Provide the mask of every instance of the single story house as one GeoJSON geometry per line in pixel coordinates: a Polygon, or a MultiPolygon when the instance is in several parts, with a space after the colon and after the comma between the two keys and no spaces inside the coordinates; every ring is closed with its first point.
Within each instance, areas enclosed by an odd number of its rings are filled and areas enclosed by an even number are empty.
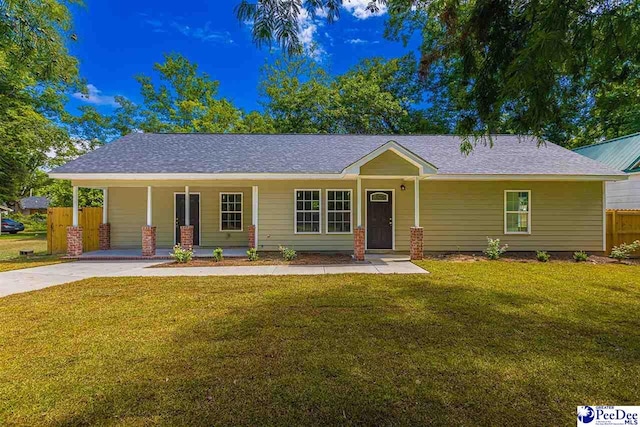
{"type": "Polygon", "coordinates": [[[629,135],[574,149],[575,152],[597,161],[614,169],[626,173],[629,179],[624,181],[616,181],[607,183],[607,189],[606,208],[611,209],[640,209],[640,133],[629,135]]]}
{"type": "Polygon", "coordinates": [[[36,213],[41,213],[46,214],[50,203],[48,197],[36,196],[29,196],[21,199],[19,203],[20,212],[25,215],[30,215],[36,213]]]}
{"type": "Polygon", "coordinates": [[[356,259],[363,260],[366,252],[409,252],[414,260],[423,257],[423,251],[480,251],[486,247],[486,237],[499,238],[514,251],[603,251],[605,247],[605,182],[626,179],[625,174],[549,142],[539,147],[533,138],[496,134],[493,148],[480,144],[467,156],[460,152],[461,137],[445,135],[344,135],[168,134],[134,133],[109,143],[50,172],[52,178],[71,180],[74,190],[73,226],[68,228],[68,250],[70,257],[82,254],[82,231],[78,224],[78,187],[101,188],[104,192],[104,216],[100,231],[100,248],[139,248],[143,256],[154,256],[157,247],[169,248],[178,243],[188,247],[252,247],[266,251],[278,250],[281,245],[301,251],[353,251],[356,259]]]}

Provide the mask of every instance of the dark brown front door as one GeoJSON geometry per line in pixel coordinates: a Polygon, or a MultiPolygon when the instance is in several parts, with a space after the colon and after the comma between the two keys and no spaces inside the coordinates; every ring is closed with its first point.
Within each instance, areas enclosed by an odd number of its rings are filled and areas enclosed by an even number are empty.
{"type": "Polygon", "coordinates": [[[393,249],[393,220],[392,191],[367,191],[367,249],[393,249]]]}
{"type": "MultiPolygon", "coordinates": [[[[176,194],[175,207],[175,243],[177,244],[181,243],[180,226],[186,225],[185,216],[185,194],[176,194]]],[[[193,243],[195,246],[199,245],[199,232],[200,222],[199,218],[200,210],[199,206],[200,198],[200,194],[190,194],[190,224],[194,226],[194,230],[193,243]]]]}

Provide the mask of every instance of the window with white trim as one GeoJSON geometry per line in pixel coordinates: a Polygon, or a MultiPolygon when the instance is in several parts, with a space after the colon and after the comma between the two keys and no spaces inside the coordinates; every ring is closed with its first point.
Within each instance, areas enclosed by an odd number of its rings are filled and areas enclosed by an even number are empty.
{"type": "Polygon", "coordinates": [[[295,233],[320,233],[321,231],[320,197],[321,191],[319,190],[295,190],[295,233]]]}
{"type": "Polygon", "coordinates": [[[530,221],[531,217],[530,203],[531,201],[531,192],[528,190],[507,190],[505,193],[505,234],[526,234],[530,233],[531,227],[530,221]]]}
{"type": "Polygon", "coordinates": [[[327,233],[351,233],[352,229],[351,223],[352,213],[352,190],[327,190],[327,233]]]}
{"type": "Polygon", "coordinates": [[[243,227],[243,223],[242,219],[243,213],[243,193],[220,193],[220,231],[242,231],[243,227]]]}

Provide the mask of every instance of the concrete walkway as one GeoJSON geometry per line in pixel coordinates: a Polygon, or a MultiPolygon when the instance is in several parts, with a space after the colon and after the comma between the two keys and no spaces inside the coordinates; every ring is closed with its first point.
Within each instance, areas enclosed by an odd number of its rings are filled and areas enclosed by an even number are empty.
{"type": "Polygon", "coordinates": [[[210,276],[251,275],[308,275],[353,273],[376,274],[424,274],[429,273],[409,261],[408,257],[380,255],[382,256],[367,256],[368,263],[340,265],[308,265],[240,266],[212,267],[156,268],[147,268],[167,261],[79,261],[12,271],[0,273],[0,297],[17,293],[35,290],[94,277],[131,277],[210,276]]]}

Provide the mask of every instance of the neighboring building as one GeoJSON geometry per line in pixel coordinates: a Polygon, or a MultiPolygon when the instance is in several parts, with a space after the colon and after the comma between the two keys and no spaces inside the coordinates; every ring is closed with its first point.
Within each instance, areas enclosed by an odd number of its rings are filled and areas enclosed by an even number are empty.
{"type": "MultiPolygon", "coordinates": [[[[549,142],[539,148],[532,138],[505,135],[495,136],[493,148],[479,144],[468,157],[460,153],[460,137],[439,135],[394,136],[384,135],[290,135],[204,134],[135,134],[130,134],[51,171],[51,178],[72,180],[77,225],[77,187],[104,188],[106,204],[100,238],[102,248],[141,248],[144,256],[155,254],[156,245],[167,249],[177,243],[207,247],[256,247],[260,250],[277,250],[281,244],[302,251],[355,251],[356,258],[363,259],[365,251],[410,251],[413,258],[420,258],[423,251],[480,251],[486,247],[486,237],[500,238],[513,251],[604,251],[604,183],[626,179],[625,174],[549,142]]],[[[82,231],[78,228],[68,229],[69,255],[81,254],[82,231]]]]}
{"type": "Polygon", "coordinates": [[[630,178],[625,181],[607,183],[606,191],[607,209],[640,209],[640,133],[629,135],[574,149],[575,152],[597,161],[613,169],[627,173],[630,178]]]}
{"type": "Polygon", "coordinates": [[[25,215],[30,215],[36,213],[42,213],[46,214],[49,206],[49,199],[45,197],[35,196],[32,196],[21,199],[19,203],[20,212],[25,215]]]}

